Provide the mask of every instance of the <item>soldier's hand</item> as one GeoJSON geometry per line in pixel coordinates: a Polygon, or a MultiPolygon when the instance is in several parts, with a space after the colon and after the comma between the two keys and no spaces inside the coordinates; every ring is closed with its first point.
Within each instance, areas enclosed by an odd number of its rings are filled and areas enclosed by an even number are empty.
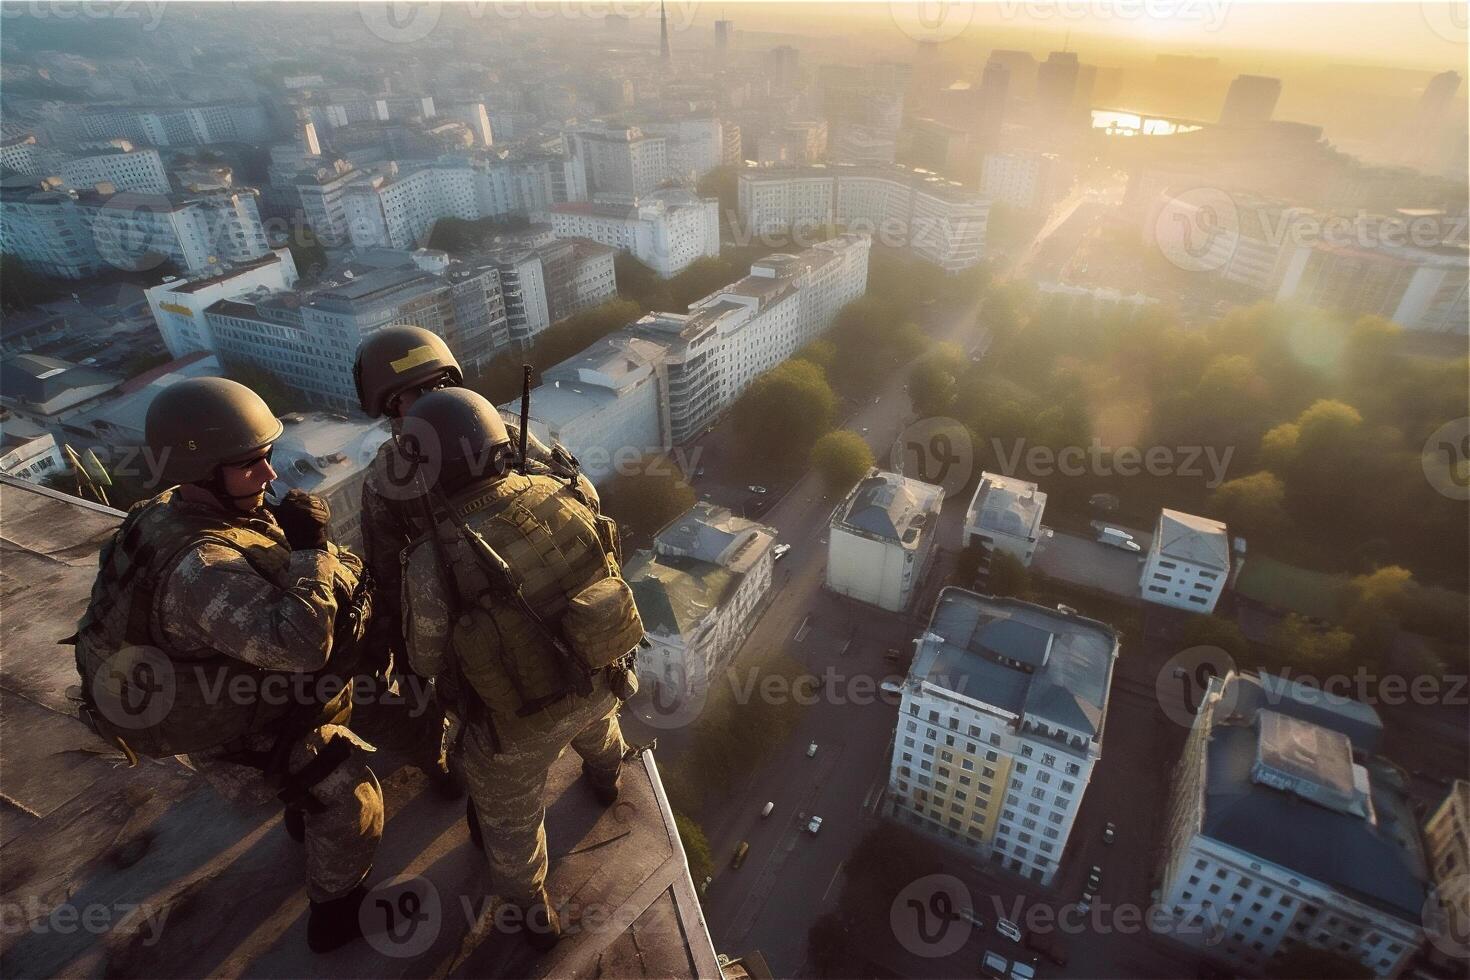
{"type": "Polygon", "coordinates": [[[331,514],[330,507],[323,498],[298,489],[291,489],[274,509],[274,514],[293,550],[313,549],[326,550],[328,542],[328,526],[331,514]]]}

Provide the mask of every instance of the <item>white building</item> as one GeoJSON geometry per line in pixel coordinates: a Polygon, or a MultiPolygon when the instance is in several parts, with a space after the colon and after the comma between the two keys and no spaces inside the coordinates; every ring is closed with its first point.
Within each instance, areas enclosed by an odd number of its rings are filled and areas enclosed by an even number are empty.
{"type": "Polygon", "coordinates": [[[110,183],[120,191],[151,194],[168,194],[172,188],[157,150],[150,147],[137,148],[127,139],[119,139],[64,148],[39,147],[31,135],[6,142],[0,149],[0,162],[19,173],[40,177],[56,176],[61,180],[61,189],[88,189],[99,183],[110,183]]]}
{"type": "Polygon", "coordinates": [[[850,123],[837,126],[830,145],[829,159],[834,163],[862,166],[881,166],[892,165],[895,160],[897,145],[893,134],[867,126],[850,123]]]}
{"type": "Polygon", "coordinates": [[[221,300],[238,299],[258,291],[279,292],[292,289],[298,278],[293,258],[288,249],[279,249],[260,259],[235,266],[219,267],[188,277],[168,277],[164,282],[143,291],[168,352],[176,359],[194,351],[214,351],[214,342],[205,319],[205,309],[221,300]]]}
{"type": "Polygon", "coordinates": [[[895,612],[907,611],[931,564],[944,492],[941,487],[873,468],[836,508],[830,521],[826,586],[831,591],[895,612]]]}
{"type": "MultiPolygon", "coordinates": [[[[645,456],[660,454],[670,448],[662,359],[665,348],[649,340],[629,336],[620,331],[605,337],[577,355],[542,372],[540,385],[531,398],[531,431],[547,445],[560,441],[581,462],[584,474],[598,485],[645,456]]],[[[519,414],[519,400],[501,405],[501,411],[519,414]]]]}
{"type": "Polygon", "coordinates": [[[1428,890],[1426,864],[1415,817],[1392,766],[1373,758],[1382,731],[1377,714],[1366,705],[1271,675],[1236,675],[1211,678],[1178,765],[1166,827],[1160,904],[1172,917],[1170,936],[1227,962],[1244,976],[1268,975],[1277,959],[1293,949],[1323,950],[1358,961],[1376,976],[1397,976],[1423,940],[1422,918],[1428,890]]]}
{"type": "Polygon", "coordinates": [[[1470,333],[1470,252],[1464,244],[1447,243],[1427,248],[1404,245],[1379,244],[1371,247],[1322,241],[1291,247],[1275,298],[1278,302],[1290,300],[1353,316],[1367,314],[1382,316],[1410,330],[1460,334],[1470,333]]]}
{"type": "Polygon", "coordinates": [[[1073,182],[1071,171],[1056,154],[1032,151],[986,153],[983,163],[981,193],[985,198],[1022,210],[1045,212],[1068,193],[1073,182]]]}
{"type": "Polygon", "coordinates": [[[581,162],[588,192],[642,197],[659,188],[671,175],[668,157],[668,140],[665,136],[645,134],[639,127],[601,126],[578,130],[568,134],[573,155],[581,162]]]}
{"type": "Polygon", "coordinates": [[[930,174],[897,166],[864,168],[841,165],[829,167],[785,168],[748,167],[739,177],[738,198],[742,229],[750,235],[777,235],[796,227],[815,227],[835,223],[849,230],[868,232],[879,244],[903,248],[951,273],[973,267],[983,258],[989,202],[968,193],[958,184],[930,174]]]}
{"type": "Polygon", "coordinates": [[[580,237],[627,252],[665,279],[673,276],[700,258],[719,255],[719,205],[716,199],[702,199],[691,192],[676,188],[649,193],[628,204],[600,194],[594,202],[561,204],[550,207],[547,217],[557,238],[580,237]]]}
{"type": "Polygon", "coordinates": [[[725,151],[721,119],[711,117],[690,117],[678,119],[644,123],[641,127],[648,135],[663,137],[665,141],[666,174],[663,180],[677,180],[692,186],[693,182],[721,165],[725,151]]]}
{"type": "Polygon", "coordinates": [[[19,479],[39,483],[51,475],[64,471],[66,463],[54,435],[43,427],[26,419],[11,416],[0,420],[0,473],[19,479]]]}
{"type": "Polygon", "coordinates": [[[633,592],[651,647],[637,651],[636,668],[643,686],[662,685],[684,695],[705,693],[720,671],[728,664],[754,623],[754,614],[771,586],[775,530],[734,515],[727,509],[701,501],[658,533],[651,552],[641,552],[624,566],[623,573],[633,592]]]}
{"type": "Polygon", "coordinates": [[[963,536],[963,546],[982,545],[992,553],[1003,550],[1016,557],[1025,565],[1030,566],[1038,541],[1045,530],[1041,525],[1047,499],[1034,482],[987,472],[983,472],[966,514],[963,536]]]}
{"type": "Polygon", "coordinates": [[[119,137],[159,147],[175,147],[227,142],[257,142],[270,138],[272,128],[264,104],[243,102],[171,108],[110,107],[80,114],[68,121],[78,139],[109,139],[119,137]]]}
{"type": "Polygon", "coordinates": [[[1156,525],[1140,580],[1141,597],[1148,601],[1200,613],[1212,613],[1231,575],[1231,547],[1226,525],[1222,522],[1164,508],[1156,525]]]}
{"type": "Polygon", "coordinates": [[[1466,936],[1470,936],[1470,782],[1457,778],[1445,799],[1430,817],[1425,826],[1425,838],[1430,867],[1441,908],[1441,918],[1432,924],[1444,936],[1463,949],[1466,936]]]}
{"type": "Polygon", "coordinates": [[[1011,871],[1048,886],[1053,880],[1096,764],[1099,760],[1118,641],[1112,627],[1080,616],[1008,598],[987,597],[952,587],[942,590],[903,687],[889,778],[889,814],[896,819],[971,849],[1011,871]]]}
{"type": "Polygon", "coordinates": [[[312,412],[290,414],[280,417],[285,429],[274,445],[271,462],[278,475],[272,486],[276,495],[283,495],[291,489],[299,489],[325,497],[331,509],[330,539],[356,550],[361,548],[361,492],[367,469],[379,448],[390,436],[388,419],[373,422],[349,420],[340,415],[312,412]]]}
{"type": "Polygon", "coordinates": [[[350,228],[344,199],[348,188],[356,184],[370,182],[370,176],[339,160],[330,167],[320,167],[312,171],[298,174],[294,180],[294,187],[299,199],[305,221],[320,241],[331,248],[349,242],[350,228]]]}

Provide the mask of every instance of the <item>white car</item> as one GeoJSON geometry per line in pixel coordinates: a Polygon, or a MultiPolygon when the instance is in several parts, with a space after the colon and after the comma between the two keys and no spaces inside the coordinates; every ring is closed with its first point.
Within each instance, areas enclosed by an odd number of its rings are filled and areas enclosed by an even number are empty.
{"type": "Polygon", "coordinates": [[[747,489],[751,492],[760,495],[766,494],[768,492],[765,487],[758,485],[749,485],[747,489]]]}
{"type": "Polygon", "coordinates": [[[818,833],[822,825],[822,818],[819,816],[813,816],[807,827],[808,831],[814,835],[818,833]]]}
{"type": "Polygon", "coordinates": [[[814,757],[818,749],[818,743],[814,741],[808,745],[806,755],[809,757],[814,757]]]}
{"type": "Polygon", "coordinates": [[[1009,961],[1004,957],[992,951],[986,951],[982,957],[981,970],[984,976],[998,980],[1002,980],[1006,977],[1009,961]]]}
{"type": "Polygon", "coordinates": [[[1021,961],[1014,961],[1011,965],[1010,977],[1014,980],[1034,980],[1035,975],[1035,971],[1034,967],[1021,961]]]}
{"type": "Polygon", "coordinates": [[[778,544],[772,549],[773,553],[773,560],[778,560],[790,551],[792,546],[788,544],[778,544]]]}
{"type": "Polygon", "coordinates": [[[897,695],[901,694],[902,690],[901,685],[897,682],[890,680],[884,680],[880,685],[880,690],[886,694],[897,695]]]}
{"type": "Polygon", "coordinates": [[[1022,934],[1019,926],[1011,920],[1003,918],[998,918],[995,926],[997,933],[1010,940],[1018,943],[1022,941],[1022,934]]]}

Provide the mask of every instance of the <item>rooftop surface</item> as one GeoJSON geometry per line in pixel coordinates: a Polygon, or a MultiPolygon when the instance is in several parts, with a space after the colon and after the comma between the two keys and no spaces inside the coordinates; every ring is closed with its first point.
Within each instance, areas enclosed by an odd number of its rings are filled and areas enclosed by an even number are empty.
{"type": "MultiPolygon", "coordinates": [[[[8,610],[27,610],[0,620],[5,655],[0,674],[0,897],[8,917],[0,941],[0,972],[7,976],[534,977],[718,977],[718,967],[651,751],[626,766],[619,802],[603,811],[581,785],[575,756],[568,752],[552,769],[548,789],[547,831],[551,858],[550,893],[573,908],[567,938],[538,960],[521,939],[494,932],[490,917],[467,914],[487,907],[486,866],[467,841],[462,803],[441,801],[402,752],[380,739],[372,764],[384,788],[387,809],[384,839],[368,884],[376,889],[404,876],[420,876],[426,916],[409,949],[380,936],[320,957],[307,952],[301,848],[286,837],[277,807],[241,811],[228,806],[177,760],[145,761],[133,769],[77,721],[65,690],[77,681],[71,654],[56,642],[73,631],[95,576],[98,550],[119,522],[120,513],[0,477],[0,590],[8,610]]],[[[403,895],[395,884],[381,894],[403,895]]]]}
{"type": "MultiPolygon", "coordinates": [[[[1367,760],[1373,819],[1315,802],[1298,793],[1264,784],[1252,776],[1260,752],[1261,716],[1279,713],[1347,736],[1359,751],[1363,711],[1376,715],[1365,704],[1331,713],[1297,700],[1305,692],[1277,685],[1269,691],[1260,677],[1232,674],[1210,716],[1211,729],[1206,755],[1204,807],[1201,834],[1311,879],[1377,908],[1418,922],[1427,892],[1427,873],[1416,820],[1397,774],[1390,766],[1367,760]]],[[[1339,755],[1325,779],[1342,780],[1342,761],[1339,755]]]]}
{"type": "Polygon", "coordinates": [[[882,472],[874,469],[858,483],[838,510],[832,526],[908,546],[914,545],[922,531],[939,513],[943,489],[898,474],[882,472]]]}
{"type": "Polygon", "coordinates": [[[950,586],[941,592],[909,676],[1023,718],[1056,725],[1091,738],[1101,738],[1118,637],[1106,624],[1014,599],[985,596],[950,586]]]}
{"type": "Polygon", "coordinates": [[[1155,541],[1162,555],[1209,568],[1228,570],[1230,546],[1225,524],[1219,521],[1165,508],[1161,512],[1159,528],[1155,541]]]}
{"type": "Polygon", "coordinates": [[[984,472],[971,503],[967,516],[968,525],[1023,538],[1034,537],[1048,497],[1045,493],[1039,492],[1035,483],[988,472],[984,472]]]}

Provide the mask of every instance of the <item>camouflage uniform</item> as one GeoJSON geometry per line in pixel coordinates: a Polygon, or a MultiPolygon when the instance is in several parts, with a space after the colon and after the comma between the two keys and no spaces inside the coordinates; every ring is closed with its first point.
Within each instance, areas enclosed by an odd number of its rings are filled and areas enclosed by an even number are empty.
{"type": "MultiPolygon", "coordinates": [[[[361,574],[361,560],[346,550],[300,550],[290,553],[290,586],[283,590],[259,575],[241,554],[225,545],[205,542],[186,552],[164,579],[158,607],[160,632],[173,650],[214,649],[259,667],[288,672],[318,671],[327,663],[340,596],[351,595],[361,574]]],[[[349,758],[309,791],[324,808],[305,814],[308,898],[317,903],[346,895],[368,875],[385,820],[381,790],[365,756],[373,749],[345,727],[333,724],[310,729],[289,750],[287,769],[297,773],[337,738],[353,743],[349,758]]],[[[269,753],[276,743],[276,730],[251,733],[218,748],[182,757],[228,800],[239,805],[260,805],[275,801],[277,790],[260,770],[224,760],[238,752],[269,753]]],[[[258,520],[269,516],[260,511],[252,516],[258,520]]],[[[176,500],[173,506],[196,506],[176,500]]]]}
{"type": "MultiPolygon", "coordinates": [[[[542,901],[548,862],[544,824],[544,793],[548,771],[569,744],[583,758],[585,774],[594,787],[615,787],[626,747],[616,716],[622,702],[614,689],[612,671],[598,671],[588,697],[571,693],[526,716],[485,709],[489,720],[466,722],[464,772],[483,835],[483,844],[498,895],[525,908],[542,901]]],[[[422,541],[409,551],[404,580],[405,634],[409,660],[415,672],[425,676],[451,675],[452,629],[450,586],[433,547],[422,541]]],[[[623,695],[637,688],[630,674],[623,695]]],[[[524,481],[525,477],[511,476],[506,479],[524,481]]]]}
{"type": "MultiPolygon", "coordinates": [[[[397,671],[402,672],[403,625],[402,620],[402,557],[405,548],[422,533],[423,522],[422,508],[408,482],[412,470],[397,457],[397,443],[391,439],[380,446],[365,475],[361,501],[361,529],[365,560],[377,597],[371,629],[372,644],[378,651],[390,651],[397,671]]],[[[567,479],[575,477],[578,488],[594,510],[601,506],[595,487],[581,474],[553,460],[551,451],[532,434],[527,435],[528,472],[554,475],[567,479]]],[[[441,768],[447,765],[449,749],[459,735],[459,724],[450,707],[455,698],[453,691],[443,691],[444,696],[437,698],[439,711],[443,713],[437,761],[441,768]]],[[[519,426],[506,424],[513,444],[519,445],[519,426]]],[[[436,712],[429,713],[431,727],[436,712]]],[[[436,689],[444,680],[435,681],[436,689]]]]}

